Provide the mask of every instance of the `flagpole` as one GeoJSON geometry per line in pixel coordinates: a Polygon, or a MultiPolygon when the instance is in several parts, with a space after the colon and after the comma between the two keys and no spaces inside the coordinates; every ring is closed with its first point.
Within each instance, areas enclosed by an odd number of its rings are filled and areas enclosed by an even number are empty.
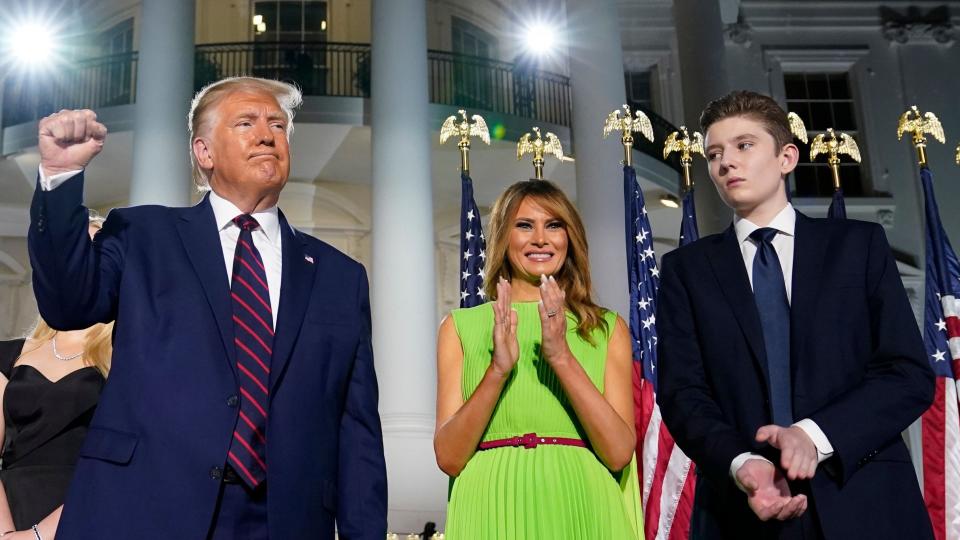
{"type": "Polygon", "coordinates": [[[691,175],[692,157],[689,152],[681,155],[681,165],[683,173],[683,180],[682,193],[685,193],[689,191],[693,188],[693,181],[691,175]]]}

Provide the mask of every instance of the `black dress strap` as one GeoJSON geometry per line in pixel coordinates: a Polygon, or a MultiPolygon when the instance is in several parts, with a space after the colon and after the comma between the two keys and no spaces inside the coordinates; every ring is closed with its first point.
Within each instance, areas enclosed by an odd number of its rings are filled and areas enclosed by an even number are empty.
{"type": "Polygon", "coordinates": [[[0,341],[0,372],[9,380],[13,365],[22,352],[25,343],[25,339],[21,338],[12,340],[0,341]]]}

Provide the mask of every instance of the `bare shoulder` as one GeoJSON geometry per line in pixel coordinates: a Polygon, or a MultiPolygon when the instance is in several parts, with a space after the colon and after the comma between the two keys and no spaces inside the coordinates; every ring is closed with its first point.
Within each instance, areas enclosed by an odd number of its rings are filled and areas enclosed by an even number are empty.
{"type": "Polygon", "coordinates": [[[459,336],[454,318],[452,313],[448,313],[443,319],[440,324],[438,332],[438,340],[442,343],[451,343],[455,341],[459,345],[459,336]]]}

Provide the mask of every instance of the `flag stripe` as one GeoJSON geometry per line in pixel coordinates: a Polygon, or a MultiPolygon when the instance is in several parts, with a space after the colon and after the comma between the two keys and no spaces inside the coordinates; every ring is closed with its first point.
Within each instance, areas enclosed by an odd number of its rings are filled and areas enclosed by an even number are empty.
{"type": "Polygon", "coordinates": [[[944,476],[951,480],[945,484],[945,528],[948,540],[955,540],[960,537],[960,454],[957,450],[960,446],[960,417],[958,417],[958,396],[956,383],[951,380],[944,380],[946,412],[945,448],[951,450],[945,454],[944,476]]]}
{"type": "MultiPolygon", "coordinates": [[[[669,462],[663,481],[661,500],[660,537],[667,538],[671,536],[670,532],[675,524],[679,525],[674,518],[676,514],[683,490],[687,483],[688,473],[692,463],[675,444],[664,426],[663,430],[667,437],[670,437],[671,451],[669,462]]],[[[678,525],[678,529],[683,528],[678,525]]]]}
{"type": "MultiPolygon", "coordinates": [[[[687,470],[686,478],[682,489],[680,501],[676,504],[676,510],[673,517],[674,523],[690,524],[695,492],[696,476],[695,472],[696,466],[692,461],[688,460],[689,467],[687,470]]],[[[689,526],[685,527],[679,527],[675,526],[671,528],[669,536],[670,540],[689,540],[689,526]]]]}
{"type": "Polygon", "coordinates": [[[942,540],[946,538],[944,529],[945,521],[945,514],[943,506],[945,481],[944,476],[944,461],[946,454],[943,444],[945,423],[945,379],[937,379],[935,398],[933,404],[924,414],[922,418],[923,474],[924,494],[934,530],[936,540],[942,540]]]}
{"type": "Polygon", "coordinates": [[[669,492],[669,486],[665,483],[674,447],[674,442],[661,419],[659,428],[656,432],[657,436],[658,456],[653,475],[653,484],[650,494],[650,502],[647,507],[645,517],[652,524],[656,525],[656,537],[661,538],[666,536],[665,526],[669,527],[669,521],[665,522],[661,519],[671,514],[669,505],[670,499],[664,496],[665,491],[669,492]]]}

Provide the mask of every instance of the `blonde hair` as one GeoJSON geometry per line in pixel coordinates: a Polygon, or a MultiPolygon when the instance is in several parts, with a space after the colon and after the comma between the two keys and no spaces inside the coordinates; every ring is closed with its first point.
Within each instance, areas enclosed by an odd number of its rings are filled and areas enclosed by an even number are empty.
{"type": "MultiPolygon", "coordinates": [[[[112,340],[113,322],[108,323],[98,323],[86,329],[83,351],[83,357],[84,365],[95,367],[104,377],[108,376],[111,365],[112,349],[112,340]]],[[[58,331],[51,328],[42,318],[38,317],[37,321],[28,338],[42,343],[55,337],[58,331]]],[[[24,351],[22,355],[32,351],[24,351]]]]}
{"type": "Polygon", "coordinates": [[[292,135],[294,111],[302,102],[302,92],[292,84],[274,80],[243,76],[226,78],[209,84],[201,89],[193,98],[187,120],[189,133],[190,155],[193,179],[200,191],[209,190],[209,174],[200,167],[192,148],[194,139],[207,130],[215,116],[216,109],[222,99],[233,93],[261,93],[273,96],[287,117],[287,136],[292,135]]]}
{"type": "Polygon", "coordinates": [[[582,221],[576,209],[560,188],[546,180],[531,180],[516,183],[508,187],[496,200],[491,213],[489,241],[484,271],[486,278],[484,286],[487,298],[496,299],[496,284],[500,276],[509,281],[513,278],[515,271],[508,257],[509,238],[518,209],[523,200],[529,198],[561,222],[568,235],[568,248],[565,262],[554,277],[566,295],[567,306],[574,314],[578,320],[577,333],[583,339],[595,346],[590,332],[600,327],[605,333],[610,331],[603,315],[606,310],[595,303],[591,296],[592,287],[589,267],[588,246],[582,221]]]}

